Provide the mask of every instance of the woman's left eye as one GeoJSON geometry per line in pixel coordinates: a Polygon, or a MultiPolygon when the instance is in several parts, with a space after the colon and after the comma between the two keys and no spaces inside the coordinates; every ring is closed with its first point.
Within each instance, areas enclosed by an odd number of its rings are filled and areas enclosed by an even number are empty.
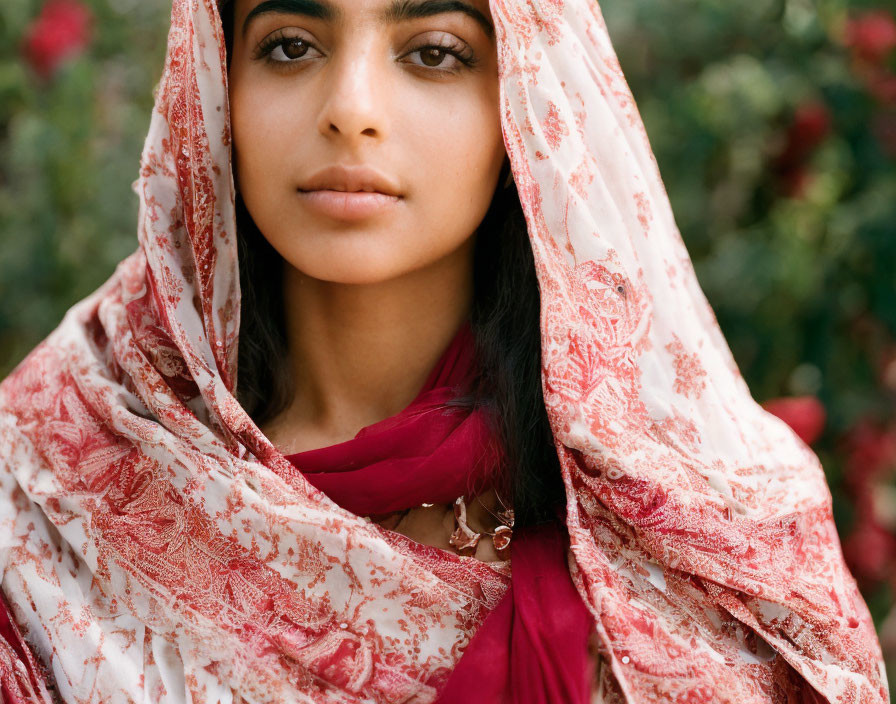
{"type": "Polygon", "coordinates": [[[457,70],[461,65],[472,66],[476,60],[472,53],[452,47],[440,45],[428,45],[415,49],[404,56],[419,54],[420,62],[410,62],[416,65],[450,71],[457,70]],[[445,61],[450,58],[446,66],[445,61]]]}

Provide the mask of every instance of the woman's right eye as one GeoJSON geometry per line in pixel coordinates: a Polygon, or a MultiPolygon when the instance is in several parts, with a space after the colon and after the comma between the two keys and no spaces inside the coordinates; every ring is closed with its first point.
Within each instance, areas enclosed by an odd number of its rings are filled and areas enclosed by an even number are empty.
{"type": "Polygon", "coordinates": [[[286,64],[298,62],[309,57],[309,52],[317,51],[310,42],[298,37],[281,37],[273,38],[261,45],[259,53],[269,61],[278,64],[286,64]]]}

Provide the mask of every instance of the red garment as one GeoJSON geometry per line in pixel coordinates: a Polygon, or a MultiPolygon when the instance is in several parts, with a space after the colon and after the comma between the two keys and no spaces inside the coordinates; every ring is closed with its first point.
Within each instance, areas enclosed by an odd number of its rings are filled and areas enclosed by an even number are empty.
{"type": "MultiPolygon", "coordinates": [[[[468,323],[464,323],[429,375],[417,397],[400,413],[362,429],[354,438],[343,443],[286,456],[313,485],[343,507],[361,515],[381,514],[429,503],[451,503],[462,494],[474,495],[486,489],[499,472],[501,453],[485,411],[445,405],[450,400],[470,390],[476,371],[472,332],[468,323]]],[[[515,531],[512,544],[512,584],[503,598],[477,631],[441,692],[439,704],[548,704],[553,703],[584,704],[589,701],[591,671],[586,648],[592,620],[571,579],[567,563],[568,536],[557,522],[515,531]]]]}
{"type": "Polygon", "coordinates": [[[476,373],[472,332],[465,321],[430,373],[417,397],[399,413],[362,429],[350,440],[334,445],[286,456],[311,483],[344,508],[362,516],[397,511],[424,503],[451,503],[462,494],[476,495],[489,487],[501,463],[500,449],[489,426],[485,409],[470,410],[462,406],[448,407],[448,402],[470,391],[476,373]]]}
{"type": "Polygon", "coordinates": [[[568,536],[558,523],[547,523],[534,527],[515,531],[512,546],[513,577],[509,590],[476,633],[440,694],[437,704],[543,704],[547,703],[586,704],[590,699],[593,665],[586,652],[588,636],[594,626],[590,615],[572,583],[567,565],[568,536]]]}
{"type": "Polygon", "coordinates": [[[40,666],[23,638],[16,624],[5,600],[0,591],[0,672],[11,674],[0,677],[0,704],[29,704],[49,695],[40,666]]]}

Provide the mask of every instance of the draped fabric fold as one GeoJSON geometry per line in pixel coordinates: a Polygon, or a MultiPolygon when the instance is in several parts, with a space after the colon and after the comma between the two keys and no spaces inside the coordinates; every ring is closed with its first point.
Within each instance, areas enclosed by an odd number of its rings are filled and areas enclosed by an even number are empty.
{"type": "Polygon", "coordinates": [[[426,503],[450,504],[461,495],[475,496],[499,482],[503,458],[485,408],[470,409],[450,403],[471,391],[476,372],[473,335],[469,322],[465,322],[430,373],[417,397],[402,412],[360,430],[354,438],[339,444],[289,455],[287,459],[301,471],[308,481],[345,509],[362,516],[385,514],[426,503]]]}
{"type": "MultiPolygon", "coordinates": [[[[441,692],[436,704],[585,704],[592,700],[592,683],[595,678],[594,663],[589,659],[588,641],[593,622],[570,579],[566,558],[568,542],[556,524],[549,523],[516,531],[513,547],[513,580],[505,596],[488,617],[474,636],[441,692]]],[[[610,703],[611,698],[601,696],[596,704],[610,703]]]]}
{"type": "MultiPolygon", "coordinates": [[[[309,483],[259,430],[234,397],[240,306],[224,38],[215,0],[173,0],[167,59],[135,188],[140,200],[137,248],[99,290],[72,307],[55,330],[0,385],[0,585],[14,623],[64,702],[432,702],[508,588],[507,581],[475,559],[433,554],[341,507],[309,483]]],[[[796,702],[795,695],[840,704],[889,702],[881,652],[869,613],[844,562],[831,511],[831,498],[818,458],[784,424],[753,402],[695,276],[677,228],[645,131],[594,0],[490,0],[498,44],[502,128],[535,257],[540,289],[544,396],[566,487],[570,574],[582,604],[592,616],[602,662],[597,679],[609,702],[796,702]]],[[[0,682],[5,689],[30,677],[13,643],[0,641],[0,682]]]]}
{"type": "MultiPolygon", "coordinates": [[[[342,507],[363,514],[413,508],[423,503],[451,503],[459,495],[475,496],[500,481],[503,456],[495,450],[494,428],[483,410],[448,404],[471,389],[477,372],[472,330],[466,321],[442,355],[415,399],[400,413],[362,429],[354,438],[336,445],[286,456],[316,486],[342,507]],[[421,425],[421,413],[430,419],[421,425]]],[[[567,565],[568,542],[557,522],[551,522],[516,531],[512,543],[513,577],[508,589],[478,630],[439,695],[438,704],[553,704],[587,704],[590,700],[591,665],[587,650],[592,619],[572,583],[567,565]]],[[[504,562],[495,568],[504,573],[504,562]]]]}
{"type": "Polygon", "coordinates": [[[35,659],[28,644],[24,640],[20,631],[13,619],[5,600],[0,596],[0,649],[0,702],[7,704],[28,704],[35,701],[48,700],[50,695],[45,682],[46,675],[35,659]]]}
{"type": "Polygon", "coordinates": [[[872,702],[888,700],[887,681],[871,618],[844,561],[832,517],[830,492],[817,456],[784,424],[753,401],[698,283],[674,219],[645,130],[615,54],[597,2],[494,0],[491,5],[499,37],[505,139],[530,231],[542,295],[544,392],[568,492],[568,522],[580,590],[594,613],[617,680],[629,701],[769,701],[790,687],[790,667],[831,701],[872,702]]]}

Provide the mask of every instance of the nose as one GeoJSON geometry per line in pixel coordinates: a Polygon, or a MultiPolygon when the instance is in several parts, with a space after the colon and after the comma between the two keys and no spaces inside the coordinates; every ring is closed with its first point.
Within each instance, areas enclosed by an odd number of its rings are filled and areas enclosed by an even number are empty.
{"type": "Polygon", "coordinates": [[[367,138],[382,140],[387,136],[388,124],[388,83],[385,70],[388,59],[380,57],[375,47],[371,46],[359,50],[355,44],[353,50],[333,59],[324,78],[325,99],[318,118],[318,128],[325,137],[332,139],[338,138],[357,146],[367,138]]]}

